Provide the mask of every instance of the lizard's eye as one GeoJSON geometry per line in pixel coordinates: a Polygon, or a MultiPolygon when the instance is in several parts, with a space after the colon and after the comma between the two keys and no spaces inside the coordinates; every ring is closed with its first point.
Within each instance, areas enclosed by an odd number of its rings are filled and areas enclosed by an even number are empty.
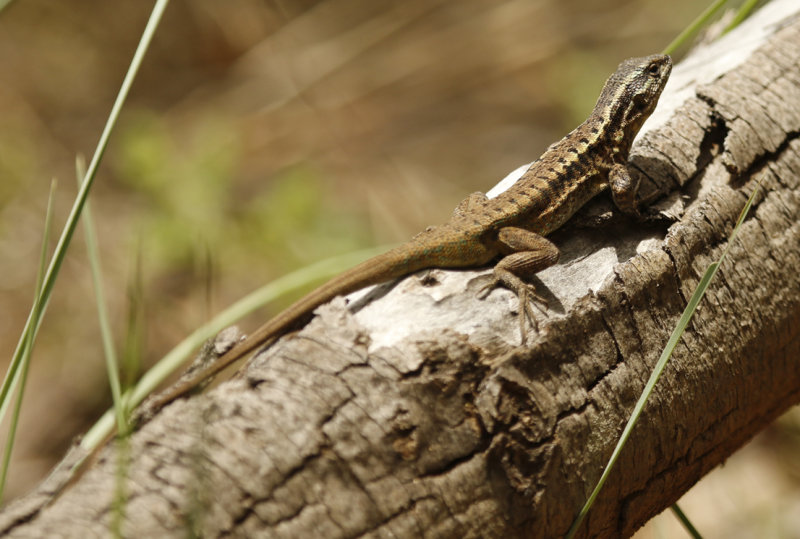
{"type": "Polygon", "coordinates": [[[660,69],[658,65],[656,64],[651,64],[648,69],[647,71],[650,76],[656,77],[659,73],[660,69]]]}

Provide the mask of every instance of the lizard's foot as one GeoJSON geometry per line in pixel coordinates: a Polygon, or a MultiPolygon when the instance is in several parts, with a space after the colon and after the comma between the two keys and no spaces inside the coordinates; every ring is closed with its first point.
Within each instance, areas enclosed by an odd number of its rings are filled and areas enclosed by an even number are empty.
{"type": "Polygon", "coordinates": [[[517,278],[510,282],[494,275],[489,283],[483,286],[478,292],[477,297],[480,299],[485,299],[493,289],[499,286],[503,286],[510,289],[517,294],[519,303],[519,313],[518,317],[521,337],[521,344],[525,346],[527,334],[525,326],[525,322],[526,316],[534,330],[538,331],[538,321],[534,312],[533,306],[534,302],[546,306],[541,312],[546,312],[546,308],[548,304],[547,299],[536,293],[535,286],[523,282],[517,278]]]}
{"type": "Polygon", "coordinates": [[[533,286],[523,281],[520,276],[530,276],[556,263],[559,257],[559,252],[557,247],[545,237],[525,229],[514,227],[505,227],[498,232],[497,239],[501,246],[509,251],[494,267],[494,279],[489,286],[484,288],[483,293],[497,285],[501,284],[515,292],[520,301],[519,312],[521,340],[523,346],[526,342],[525,319],[526,315],[530,320],[534,328],[538,331],[538,324],[531,305],[531,301],[535,300],[546,305],[546,301],[537,294],[533,286]]]}
{"type": "Polygon", "coordinates": [[[532,285],[524,284],[521,288],[516,291],[519,301],[519,313],[518,317],[521,337],[521,345],[525,345],[527,334],[525,327],[525,321],[526,315],[529,320],[534,330],[538,332],[538,321],[533,310],[533,302],[541,303],[547,306],[546,300],[536,293],[535,289],[532,285]]]}

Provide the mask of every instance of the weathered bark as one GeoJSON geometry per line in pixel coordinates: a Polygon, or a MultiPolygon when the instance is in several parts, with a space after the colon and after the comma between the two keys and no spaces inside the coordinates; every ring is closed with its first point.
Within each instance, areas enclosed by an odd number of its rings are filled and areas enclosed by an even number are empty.
{"type": "MultiPolygon", "coordinates": [[[[735,220],[758,180],[764,189],[672,359],[605,488],[583,526],[584,536],[627,536],[668,505],[800,397],[800,81],[800,21],[789,1],[772,3],[744,25],[677,67],[656,114],[636,147],[633,161],[653,187],[671,195],[661,204],[683,217],[670,227],[624,225],[593,231],[567,231],[554,237],[565,253],[560,265],[540,274],[552,307],[529,347],[517,347],[516,301],[509,292],[495,291],[485,302],[474,298],[486,272],[434,272],[380,288],[345,308],[341,299],[323,308],[309,326],[258,355],[236,377],[205,394],[171,404],[130,438],[124,530],[128,536],[185,536],[188,526],[206,537],[268,535],[293,537],[408,536],[550,537],[563,535],[596,481],[665,342],[706,266],[722,253],[735,220]],[[776,26],[767,19],[782,8],[795,12],[776,26]]],[[[0,513],[0,529],[12,536],[104,536],[110,527],[119,451],[109,446],[73,484],[54,495],[50,483],[0,513]]]]}

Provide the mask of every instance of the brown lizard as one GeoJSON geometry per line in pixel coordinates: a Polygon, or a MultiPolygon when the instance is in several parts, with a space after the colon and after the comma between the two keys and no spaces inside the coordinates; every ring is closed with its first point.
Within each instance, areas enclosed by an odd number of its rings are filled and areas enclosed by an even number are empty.
{"type": "Polygon", "coordinates": [[[669,56],[654,55],[624,60],[607,81],[589,118],[562,139],[549,147],[510,188],[491,200],[481,193],[474,193],[459,204],[450,220],[441,226],[429,228],[401,246],[368,260],[337,276],[299,300],[259,328],[246,339],[193,376],[174,385],[149,405],[156,409],[187,393],[224,368],[262,345],[270,343],[308,318],[316,307],[338,296],[429,268],[483,267],[498,258],[491,283],[482,291],[483,295],[500,283],[516,292],[521,306],[519,317],[523,345],[525,341],[525,316],[535,323],[530,301],[536,297],[533,287],[520,279],[555,264],[559,257],[559,249],[545,237],[562,225],[589,200],[609,187],[615,204],[624,212],[637,214],[636,195],[638,185],[633,182],[626,165],[633,140],[644,122],[653,111],[670,74],[672,63],[669,56]]]}

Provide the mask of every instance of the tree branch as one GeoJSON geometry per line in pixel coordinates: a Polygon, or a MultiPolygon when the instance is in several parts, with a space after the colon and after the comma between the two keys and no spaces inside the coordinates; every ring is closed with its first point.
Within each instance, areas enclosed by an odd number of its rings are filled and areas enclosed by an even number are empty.
{"type": "MultiPolygon", "coordinates": [[[[658,207],[682,218],[670,227],[619,225],[612,229],[562,232],[553,238],[565,251],[560,265],[539,274],[552,305],[529,348],[517,348],[516,302],[510,293],[498,290],[483,302],[474,295],[487,271],[434,271],[372,290],[346,308],[341,299],[323,307],[309,326],[259,354],[235,377],[207,393],[171,404],[129,439],[124,532],[132,536],[184,536],[188,526],[204,536],[268,534],[278,536],[414,536],[551,537],[563,535],[595,483],[666,340],[706,266],[718,258],[749,192],[761,181],[764,191],[677,349],[604,490],[580,531],[587,536],[626,536],[672,502],[800,397],[800,278],[800,21],[792,2],[775,1],[739,28],[677,66],[655,116],[636,146],[632,162],[644,175],[646,189],[668,193],[658,207]],[[779,9],[793,11],[777,24],[779,9]]],[[[119,452],[112,444],[68,487],[53,479],[0,513],[0,528],[10,536],[106,534],[111,520],[119,452]]]]}

